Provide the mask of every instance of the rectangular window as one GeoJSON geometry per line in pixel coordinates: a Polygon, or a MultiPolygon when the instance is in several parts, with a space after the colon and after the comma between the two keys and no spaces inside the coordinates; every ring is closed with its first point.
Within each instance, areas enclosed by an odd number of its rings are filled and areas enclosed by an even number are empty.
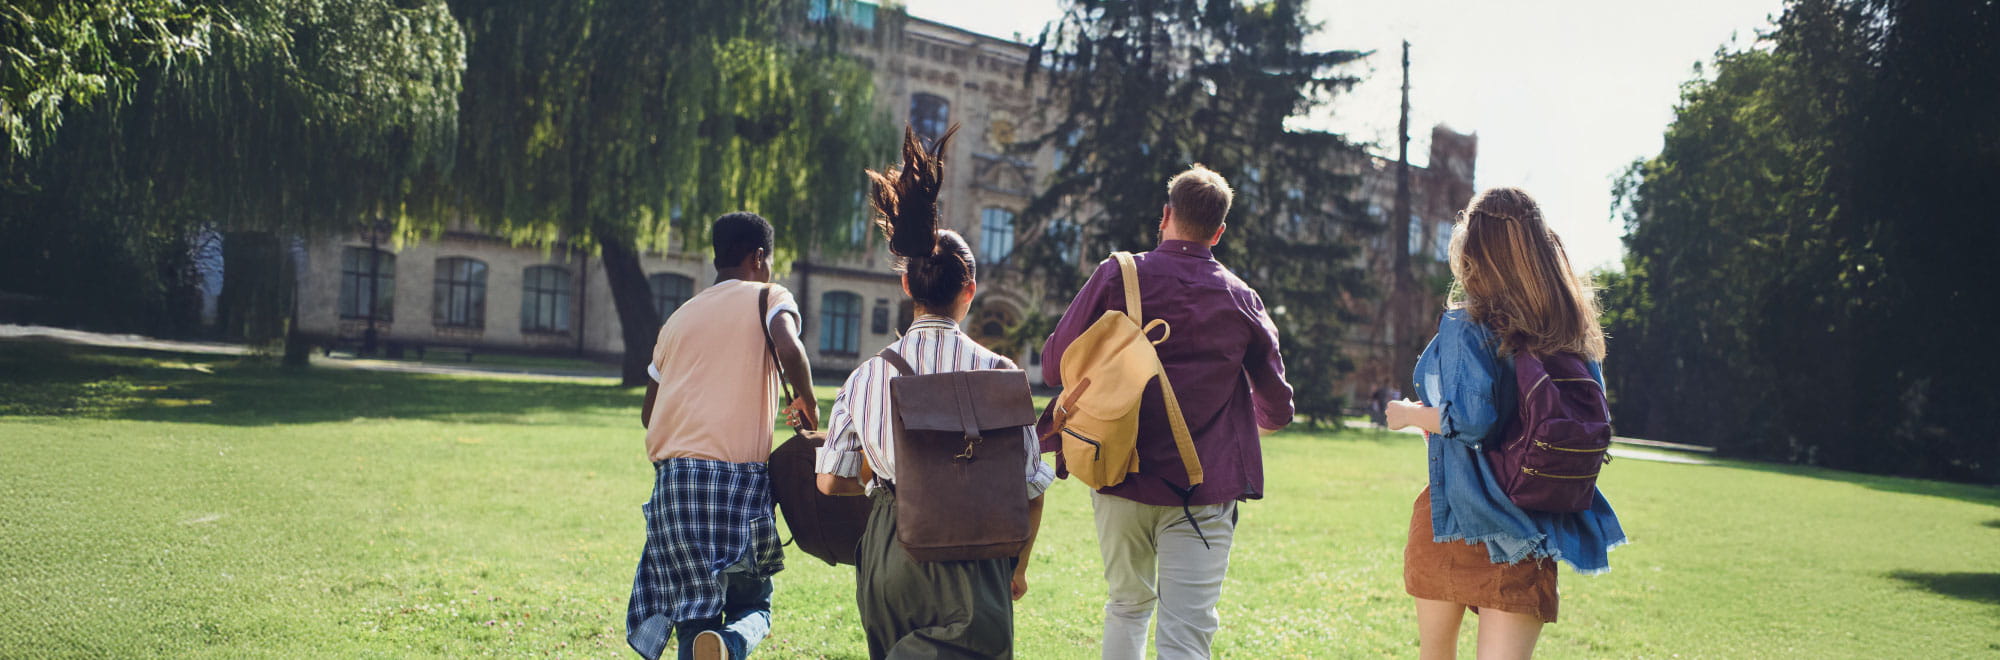
{"type": "Polygon", "coordinates": [[[375,321],[380,322],[393,321],[395,255],[383,251],[360,247],[348,247],[343,251],[338,308],[342,319],[368,319],[371,299],[375,321]]]}
{"type": "Polygon", "coordinates": [[[658,273],[648,278],[655,310],[663,321],[674,313],[678,307],[692,297],[693,280],[685,276],[669,273],[658,273]]]}
{"type": "Polygon", "coordinates": [[[521,322],[522,332],[561,333],[569,331],[570,274],[566,269],[556,266],[538,266],[529,268],[524,272],[521,322]]]}
{"type": "Polygon", "coordinates": [[[859,355],[859,325],[861,306],[861,297],[852,293],[835,291],[824,294],[821,300],[821,325],[820,350],[821,354],[849,356],[859,355]]]}
{"type": "Polygon", "coordinates": [[[987,208],[982,211],[981,232],[981,248],[979,259],[984,262],[997,265],[1005,262],[1014,247],[1014,212],[999,208],[987,208]]]}
{"type": "Polygon", "coordinates": [[[459,257],[437,259],[434,282],[434,324],[443,327],[484,329],[486,266],[481,260],[459,257]]]}

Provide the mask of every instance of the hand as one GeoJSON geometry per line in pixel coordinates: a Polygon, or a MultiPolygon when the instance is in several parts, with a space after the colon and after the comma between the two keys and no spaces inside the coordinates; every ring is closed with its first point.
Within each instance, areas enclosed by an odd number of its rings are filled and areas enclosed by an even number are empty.
{"type": "Polygon", "coordinates": [[[784,410],[787,424],[795,428],[810,430],[817,429],[818,422],[817,411],[818,405],[815,397],[809,393],[798,397],[788,404],[784,410]]]}
{"type": "Polygon", "coordinates": [[[1385,412],[1386,424],[1390,430],[1399,430],[1414,425],[1411,413],[1426,408],[1422,404],[1408,400],[1388,401],[1385,412]]]}
{"type": "Polygon", "coordinates": [[[1270,429],[1259,427],[1258,429],[1259,437],[1267,436],[1275,433],[1279,431],[1279,429],[1270,429]]]}
{"type": "Polygon", "coordinates": [[[1029,587],[1025,571],[1025,563],[1014,571],[1010,584],[1011,600],[1018,601],[1028,592],[1029,587]]]}

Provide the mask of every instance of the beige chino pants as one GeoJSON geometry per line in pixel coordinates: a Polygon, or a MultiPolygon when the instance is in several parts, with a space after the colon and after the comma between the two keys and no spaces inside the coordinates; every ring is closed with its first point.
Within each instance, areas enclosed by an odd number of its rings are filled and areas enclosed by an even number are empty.
{"type": "Polygon", "coordinates": [[[1160,660],[1209,659],[1210,643],[1220,623],[1216,608],[1222,590],[1236,518],[1236,502],[1190,507],[1201,535],[1188,524],[1183,508],[1148,505],[1115,496],[1092,493],[1095,519],[1108,588],[1102,657],[1106,660],[1141,660],[1150,623],[1157,609],[1156,651],[1160,660]]]}

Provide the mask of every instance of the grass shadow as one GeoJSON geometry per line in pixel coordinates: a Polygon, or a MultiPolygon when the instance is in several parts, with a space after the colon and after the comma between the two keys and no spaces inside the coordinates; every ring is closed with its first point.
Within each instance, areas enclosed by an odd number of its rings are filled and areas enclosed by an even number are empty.
{"type": "Polygon", "coordinates": [[[1994,519],[1996,520],[1991,520],[1984,523],[1984,526],[1991,528],[2000,529],[2000,519],[1994,519]]]}
{"type": "Polygon", "coordinates": [[[1858,473],[1821,467],[1758,462],[1740,459],[1721,459],[1714,464],[1718,467],[1840,481],[1879,491],[1896,493],[1939,497],[2000,507],[2000,486],[1940,481],[1917,478],[1858,473]]]}
{"type": "Polygon", "coordinates": [[[1959,599],[2000,606],[2000,573],[1977,573],[1973,572],[1931,573],[1908,571],[1897,571],[1886,574],[1887,576],[1939,594],[1959,599]]]}
{"type": "Polygon", "coordinates": [[[45,341],[0,341],[0,372],[9,376],[0,385],[0,417],[35,415],[252,426],[351,420],[357,418],[413,418],[471,422],[562,423],[575,415],[627,410],[636,420],[639,398],[631,389],[595,383],[468,377],[326,368],[285,369],[266,359],[140,349],[83,346],[45,341]]]}

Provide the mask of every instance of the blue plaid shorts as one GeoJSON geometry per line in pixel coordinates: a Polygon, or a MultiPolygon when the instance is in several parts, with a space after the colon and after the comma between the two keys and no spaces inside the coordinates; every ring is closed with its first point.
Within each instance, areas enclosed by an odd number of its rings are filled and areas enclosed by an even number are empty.
{"type": "Polygon", "coordinates": [[[747,563],[752,577],[767,577],[783,569],[782,554],[776,529],[766,464],[675,458],[656,463],[656,484],[650,501],[643,506],[647,535],[628,606],[628,641],[637,648],[660,648],[666,642],[674,623],[720,617],[725,603],[721,571],[741,562],[747,563]]]}

